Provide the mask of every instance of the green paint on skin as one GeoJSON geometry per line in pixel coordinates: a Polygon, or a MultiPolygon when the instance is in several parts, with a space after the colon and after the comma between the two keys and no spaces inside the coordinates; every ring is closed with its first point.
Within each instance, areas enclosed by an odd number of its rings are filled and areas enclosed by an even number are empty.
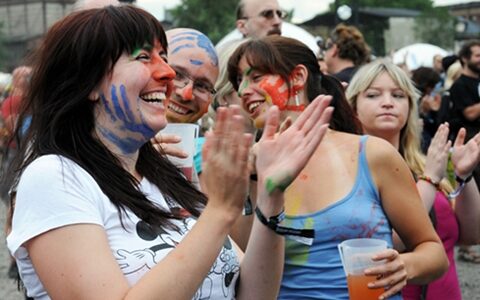
{"type": "MultiPolygon", "coordinates": [[[[243,80],[243,82],[241,86],[239,86],[238,93],[237,93],[240,98],[242,94],[243,93],[241,92],[247,88],[249,84],[249,80],[243,80]]],[[[249,67],[243,72],[242,77],[243,78],[250,75],[253,70],[253,68],[249,67]]]]}
{"type": "Polygon", "coordinates": [[[141,51],[145,50],[149,52],[152,51],[153,48],[154,47],[148,44],[143,45],[145,46],[139,48],[135,48],[132,52],[130,56],[130,60],[135,60],[138,55],[139,55],[141,51]]]}
{"type": "Polygon", "coordinates": [[[279,182],[271,178],[267,178],[265,183],[265,187],[269,195],[271,195],[276,191],[284,192],[295,178],[290,177],[292,176],[287,175],[279,182]]]}
{"type": "Polygon", "coordinates": [[[248,86],[248,81],[244,80],[241,86],[239,87],[238,91],[237,95],[238,93],[238,97],[241,97],[243,92],[243,90],[245,90],[248,86]]]}

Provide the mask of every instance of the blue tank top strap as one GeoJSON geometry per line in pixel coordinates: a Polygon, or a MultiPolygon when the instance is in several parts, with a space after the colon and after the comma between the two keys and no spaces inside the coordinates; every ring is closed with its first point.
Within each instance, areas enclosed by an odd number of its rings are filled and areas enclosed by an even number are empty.
{"type": "Polygon", "coordinates": [[[377,188],[373,180],[368,163],[366,153],[366,142],[369,136],[367,135],[363,135],[360,137],[359,154],[358,175],[360,176],[360,180],[368,186],[371,190],[377,197],[379,199],[378,189],[377,188]]]}

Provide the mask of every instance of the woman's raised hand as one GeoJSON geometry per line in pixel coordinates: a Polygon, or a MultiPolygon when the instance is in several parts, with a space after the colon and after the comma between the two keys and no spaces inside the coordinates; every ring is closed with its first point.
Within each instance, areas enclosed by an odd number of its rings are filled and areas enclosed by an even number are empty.
{"type": "Polygon", "coordinates": [[[240,113],[240,106],[232,105],[227,108],[223,107],[217,109],[217,117],[214,129],[206,133],[206,140],[202,152],[202,186],[208,197],[209,205],[224,205],[228,212],[235,214],[239,214],[242,210],[247,194],[249,175],[248,161],[249,157],[249,151],[251,147],[253,139],[252,135],[244,133],[244,127],[243,118],[240,113]]]}
{"type": "Polygon", "coordinates": [[[461,128],[458,133],[454,143],[452,157],[452,161],[454,166],[455,174],[463,179],[471,175],[473,171],[480,161],[480,133],[477,134],[472,138],[465,144],[463,143],[465,142],[466,130],[463,128],[461,128]]]}
{"type": "Polygon", "coordinates": [[[448,139],[449,128],[448,123],[445,123],[440,125],[435,134],[432,140],[428,149],[425,167],[425,175],[431,177],[434,181],[438,182],[445,177],[450,147],[451,147],[451,143],[448,139]]]}
{"type": "Polygon", "coordinates": [[[264,185],[266,191],[270,194],[276,190],[283,191],[290,185],[304,167],[318,146],[326,132],[333,111],[333,107],[328,107],[331,100],[331,96],[320,95],[306,108],[293,124],[283,131],[276,135],[279,124],[279,110],[275,105],[269,109],[266,123],[262,137],[257,146],[256,157],[256,170],[258,175],[259,183],[264,185]]]}

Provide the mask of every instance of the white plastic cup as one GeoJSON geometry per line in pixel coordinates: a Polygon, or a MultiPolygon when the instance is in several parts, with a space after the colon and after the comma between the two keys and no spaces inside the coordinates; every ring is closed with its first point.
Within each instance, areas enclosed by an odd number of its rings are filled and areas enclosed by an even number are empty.
{"type": "Polygon", "coordinates": [[[367,238],[361,238],[359,239],[352,239],[344,241],[338,245],[340,256],[345,273],[346,273],[350,300],[363,299],[361,300],[376,299],[384,292],[384,288],[375,289],[371,289],[367,286],[369,282],[376,281],[374,276],[364,276],[364,270],[368,268],[384,264],[386,261],[373,261],[372,257],[380,252],[387,249],[387,242],[383,240],[367,238]]]}
{"type": "Polygon", "coordinates": [[[196,140],[198,136],[199,128],[198,124],[180,123],[168,123],[166,127],[160,131],[160,134],[173,134],[182,138],[180,143],[173,145],[179,148],[189,155],[187,158],[180,158],[168,155],[167,156],[170,161],[176,166],[181,169],[188,180],[192,180],[194,165],[194,158],[196,146],[196,140]]]}

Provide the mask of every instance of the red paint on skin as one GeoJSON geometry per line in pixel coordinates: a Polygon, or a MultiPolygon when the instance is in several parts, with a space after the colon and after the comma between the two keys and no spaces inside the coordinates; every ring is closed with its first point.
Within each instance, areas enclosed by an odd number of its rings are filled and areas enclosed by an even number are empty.
{"type": "Polygon", "coordinates": [[[285,108],[286,111],[293,111],[300,112],[304,111],[305,107],[305,105],[303,104],[299,105],[287,105],[285,108]]]}
{"type": "Polygon", "coordinates": [[[270,80],[273,77],[265,76],[265,78],[259,82],[259,87],[263,89],[271,98],[272,104],[276,105],[280,110],[285,110],[288,100],[288,89],[286,88],[286,84],[284,80],[279,76],[276,81],[272,84],[270,80]],[[280,91],[282,87],[284,87],[284,91],[280,91]]]}
{"type": "Polygon", "coordinates": [[[189,82],[183,89],[182,94],[182,98],[188,100],[194,99],[193,98],[193,84],[192,86],[189,82]]]}

